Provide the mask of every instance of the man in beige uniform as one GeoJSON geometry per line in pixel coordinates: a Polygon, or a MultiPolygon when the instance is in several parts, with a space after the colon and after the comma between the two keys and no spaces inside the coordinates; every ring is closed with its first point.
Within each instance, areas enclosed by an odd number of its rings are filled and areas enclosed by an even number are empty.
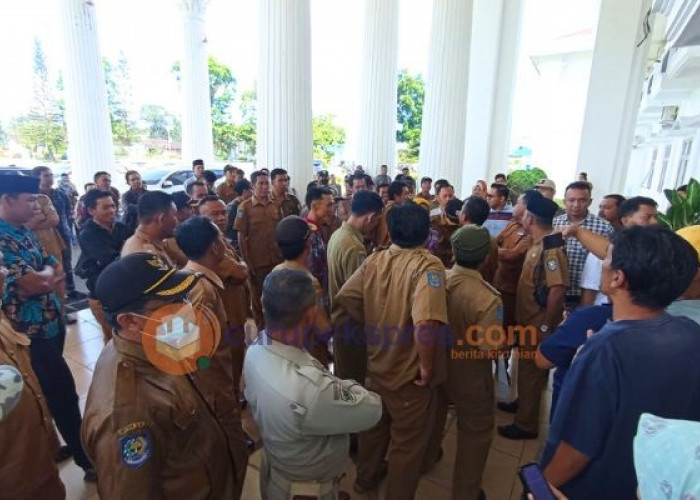
{"type": "MultiPolygon", "coordinates": [[[[20,392],[13,407],[12,401],[15,397],[0,396],[0,449],[3,453],[2,464],[0,468],[0,497],[6,500],[65,500],[66,493],[54,460],[59,450],[59,443],[53,421],[46,404],[45,398],[31,364],[29,348],[31,341],[29,336],[16,332],[0,309],[0,366],[6,369],[11,367],[16,370],[11,382],[20,383],[20,392]]],[[[5,277],[8,271],[2,264],[3,255],[0,251],[0,298],[5,290],[5,277]]],[[[0,388],[9,390],[10,386],[0,374],[0,388]]]]}
{"type": "MultiPolygon", "coordinates": [[[[202,275],[187,296],[194,306],[203,306],[214,314],[219,327],[221,340],[217,349],[211,359],[211,366],[206,370],[195,372],[192,376],[194,381],[200,389],[214,411],[230,442],[236,464],[237,479],[236,486],[242,488],[248,459],[245,435],[241,423],[241,415],[237,395],[238,389],[235,385],[240,379],[240,373],[234,375],[236,347],[229,340],[226,334],[228,321],[223,301],[224,283],[214,270],[225,257],[227,250],[227,245],[221,232],[212,221],[202,216],[196,216],[179,225],[176,232],[177,244],[189,259],[183,270],[202,275]]],[[[239,488],[235,496],[240,496],[241,492],[239,488]]]]}
{"type": "Polygon", "coordinates": [[[163,240],[172,236],[178,220],[175,215],[177,210],[172,200],[172,195],[159,191],[145,192],[140,199],[137,208],[139,222],[135,234],[126,240],[122,248],[121,255],[122,257],[135,253],[147,252],[158,256],[170,266],[176,265],[167,252],[163,240]]]}
{"type": "Polygon", "coordinates": [[[552,235],[552,221],[558,208],[554,202],[540,195],[528,196],[527,211],[522,220],[524,230],[532,237],[533,245],[526,255],[517,289],[516,306],[516,321],[519,327],[518,392],[519,402],[513,425],[498,426],[498,433],[505,438],[516,440],[538,438],[540,404],[543,391],[548,380],[548,371],[537,368],[534,361],[537,344],[556,328],[562,319],[566,289],[569,285],[569,265],[561,235],[552,235]]]}
{"type": "MultiPolygon", "coordinates": [[[[238,396],[240,390],[240,383],[246,346],[245,341],[245,324],[248,318],[252,316],[250,304],[251,293],[247,267],[229,241],[224,238],[225,252],[213,268],[215,272],[222,281],[224,287],[221,295],[227,319],[224,339],[233,349],[233,371],[235,391],[238,396]]],[[[199,214],[212,221],[223,234],[227,223],[227,209],[223,201],[213,196],[207,196],[199,202],[199,214]]]]}
{"type": "MultiPolygon", "coordinates": [[[[237,499],[241,488],[235,450],[226,433],[227,423],[213,410],[195,381],[192,373],[198,367],[205,368],[218,347],[213,338],[200,334],[194,351],[189,352],[190,344],[174,353],[172,345],[160,340],[160,330],[173,330],[173,315],[181,318],[180,311],[189,309],[185,298],[199,278],[195,275],[171,268],[155,255],[136,252],[109,265],[97,279],[96,294],[115,330],[112,339],[104,348],[97,362],[87,401],[82,429],[82,441],[98,472],[98,492],[101,498],[120,499],[210,498],[237,499]]],[[[204,331],[205,322],[198,322],[196,331],[204,331]]],[[[209,332],[215,332],[209,323],[209,332]]]]}
{"type": "Polygon", "coordinates": [[[316,295],[309,273],[305,271],[277,270],[269,274],[264,284],[263,300],[267,330],[248,348],[245,365],[246,395],[261,433],[264,449],[264,458],[260,470],[261,497],[267,500],[287,500],[294,498],[333,500],[348,498],[347,494],[341,496],[337,486],[346,467],[350,433],[362,431],[376,424],[382,413],[380,398],[354,381],[336,378],[304,349],[306,337],[312,333],[318,308],[316,295]]]}
{"type": "Polygon", "coordinates": [[[263,325],[262,307],[260,299],[262,294],[262,286],[265,278],[275,266],[283,260],[276,245],[275,236],[275,227],[280,218],[279,208],[269,199],[269,178],[265,173],[257,171],[250,175],[253,186],[253,196],[239,205],[234,224],[234,228],[238,233],[238,241],[243,257],[248,265],[251,278],[253,313],[259,328],[263,325]]]}
{"type": "Polygon", "coordinates": [[[344,379],[353,379],[364,385],[366,373],[366,360],[367,352],[361,325],[357,325],[350,320],[335,300],[337,293],[367,257],[367,252],[362,239],[371,233],[378,219],[382,214],[383,204],[378,194],[366,190],[356,194],[352,199],[351,215],[331,237],[327,249],[329,285],[329,296],[331,308],[331,321],[335,328],[334,343],[335,374],[344,379]]]}
{"type": "MultiPolygon", "coordinates": [[[[452,481],[452,497],[456,500],[476,500],[483,497],[482,478],[491,444],[495,422],[494,395],[494,383],[492,371],[492,362],[500,345],[490,344],[486,332],[489,328],[502,326],[503,308],[499,292],[485,281],[477,269],[488,254],[491,246],[491,238],[487,229],[476,225],[465,225],[452,235],[452,243],[456,264],[447,274],[448,313],[452,334],[452,344],[449,351],[447,390],[450,401],[455,405],[457,413],[457,452],[452,481]]],[[[442,438],[447,411],[446,404],[438,413],[435,437],[442,438]]]]}
{"type": "Polygon", "coordinates": [[[289,193],[289,185],[290,179],[286,170],[279,168],[275,168],[270,173],[271,188],[270,199],[278,205],[280,212],[280,218],[284,218],[291,215],[300,215],[302,207],[300,202],[295,195],[289,193]]]}
{"type": "Polygon", "coordinates": [[[448,321],[444,269],[441,263],[422,246],[428,236],[430,223],[428,213],[416,204],[404,204],[394,208],[389,212],[388,223],[393,245],[388,249],[371,255],[343,286],[335,299],[353,320],[365,325],[367,337],[367,387],[379,393],[384,403],[384,415],[376,427],[359,435],[359,442],[356,491],[363,492],[376,488],[382,478],[382,461],[386,455],[388,463],[386,500],[405,500],[414,498],[422,464],[435,416],[434,386],[446,379],[444,343],[445,325],[448,321]]]}

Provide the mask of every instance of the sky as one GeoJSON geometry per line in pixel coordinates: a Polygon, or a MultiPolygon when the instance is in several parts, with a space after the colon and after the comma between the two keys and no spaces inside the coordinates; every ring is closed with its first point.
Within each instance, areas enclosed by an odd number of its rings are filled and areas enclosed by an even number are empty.
{"type": "MultiPolygon", "coordinates": [[[[180,57],[182,40],[180,0],[93,0],[96,10],[101,52],[104,57],[115,60],[123,53],[130,65],[134,106],[136,110],[145,104],[160,104],[178,115],[182,104],[178,86],[170,71],[172,63],[180,57]]],[[[314,114],[336,114],[336,122],[345,128],[351,142],[357,128],[360,89],[364,0],[311,0],[312,46],[312,104],[314,114]]],[[[0,79],[0,120],[6,127],[10,118],[28,112],[32,101],[32,62],[34,37],[43,43],[50,73],[55,78],[63,64],[60,5],[64,0],[0,0],[0,68],[3,73],[0,79]]],[[[257,77],[258,17],[258,0],[210,0],[207,12],[207,37],[209,53],[230,67],[238,83],[237,94],[253,88],[257,77]]],[[[595,28],[599,0],[524,0],[526,5],[523,30],[521,68],[530,64],[529,55],[558,43],[558,37],[595,28]]],[[[400,0],[399,37],[399,68],[425,75],[427,71],[433,0],[400,0]]],[[[536,127],[528,119],[539,107],[549,105],[545,95],[542,102],[534,102],[530,94],[522,91],[539,83],[521,69],[519,76],[514,115],[517,129],[512,132],[514,137],[537,135],[536,127]]],[[[592,47],[594,31],[584,42],[592,47]]]]}

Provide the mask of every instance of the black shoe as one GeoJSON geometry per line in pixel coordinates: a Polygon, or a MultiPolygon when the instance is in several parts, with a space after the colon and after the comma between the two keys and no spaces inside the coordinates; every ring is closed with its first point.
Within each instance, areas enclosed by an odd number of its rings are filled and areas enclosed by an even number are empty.
{"type": "Polygon", "coordinates": [[[85,482],[94,483],[98,482],[97,481],[97,475],[96,471],[92,468],[87,468],[89,469],[84,469],[84,476],[83,478],[85,482]]]}
{"type": "Polygon", "coordinates": [[[507,439],[514,440],[532,440],[538,438],[538,433],[533,433],[525,431],[513,424],[505,426],[498,426],[497,430],[499,435],[507,439]]]}
{"type": "Polygon", "coordinates": [[[497,404],[497,408],[502,411],[509,413],[514,414],[517,412],[519,404],[518,399],[515,400],[509,403],[503,402],[498,402],[497,404]]]}
{"type": "Polygon", "coordinates": [[[59,463],[67,460],[72,457],[72,452],[68,446],[61,446],[59,450],[54,459],[55,463],[59,463]]]}
{"type": "Polygon", "coordinates": [[[386,461],[382,461],[373,481],[369,484],[365,484],[361,483],[357,478],[353,485],[354,491],[359,494],[365,494],[371,491],[376,489],[382,481],[388,474],[388,464],[386,461]]]}

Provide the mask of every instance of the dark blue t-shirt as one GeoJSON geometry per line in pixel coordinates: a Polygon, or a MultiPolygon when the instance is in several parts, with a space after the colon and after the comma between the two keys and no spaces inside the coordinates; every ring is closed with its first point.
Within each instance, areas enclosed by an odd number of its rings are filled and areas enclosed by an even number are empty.
{"type": "Polygon", "coordinates": [[[586,342],[588,329],[598,332],[612,317],[612,305],[606,304],[604,305],[583,307],[574,311],[563,324],[558,327],[555,331],[540,344],[539,349],[542,355],[557,366],[553,379],[553,387],[550,420],[553,418],[562,384],[579,347],[586,342]]]}
{"type": "Polygon", "coordinates": [[[585,499],[636,500],[636,478],[633,461],[633,441],[640,415],[645,412],[665,418],[700,421],[700,325],[687,318],[664,314],[655,319],[634,321],[618,321],[607,324],[586,343],[572,364],[563,386],[543,457],[543,467],[550,462],[560,442],[565,441],[592,460],[579,476],[560,488],[571,500],[585,499]]]}

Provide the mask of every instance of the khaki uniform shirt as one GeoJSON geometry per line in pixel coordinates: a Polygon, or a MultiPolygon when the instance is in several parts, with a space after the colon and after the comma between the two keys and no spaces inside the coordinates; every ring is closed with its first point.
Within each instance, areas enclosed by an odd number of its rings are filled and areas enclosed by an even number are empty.
{"type": "Polygon", "coordinates": [[[269,200],[261,200],[254,196],[239,205],[234,224],[234,228],[239,234],[239,243],[243,249],[247,246],[248,255],[243,254],[249,266],[253,269],[276,265],[283,260],[276,243],[275,231],[277,223],[280,219],[280,212],[277,205],[269,200]]]}
{"type": "Polygon", "coordinates": [[[187,256],[182,251],[178,245],[174,237],[163,240],[163,246],[165,251],[168,255],[177,268],[183,268],[187,264],[188,260],[187,256]]]}
{"type": "Polygon", "coordinates": [[[234,185],[229,184],[229,183],[225,181],[218,185],[216,189],[216,194],[224,203],[228,204],[232,201],[237,197],[237,193],[235,191],[234,185]]]}
{"type": "Polygon", "coordinates": [[[31,365],[29,350],[30,339],[25,335],[15,332],[6,317],[0,311],[0,365],[14,366],[22,374],[23,386],[19,402],[0,424],[0,450],[2,450],[2,464],[0,468],[0,498],[10,500],[26,500],[37,498],[37,494],[47,482],[53,481],[57,484],[52,493],[43,487],[42,499],[52,500],[65,499],[65,490],[60,481],[54,458],[59,448],[59,442],[41,388],[31,365]]]}
{"type": "MultiPolygon", "coordinates": [[[[490,345],[486,340],[486,330],[495,325],[502,325],[503,309],[500,293],[483,279],[479,271],[455,265],[451,270],[447,271],[447,296],[449,321],[453,334],[453,342],[452,349],[465,350],[485,350],[498,349],[501,345],[490,345]]],[[[464,363],[464,359],[457,361],[464,363]]]]}
{"type": "Polygon", "coordinates": [[[86,405],[82,428],[82,442],[98,474],[98,492],[101,498],[133,500],[182,498],[192,499],[233,498],[235,486],[236,468],[226,435],[213,413],[189,376],[172,376],[161,371],[151,364],[139,343],[128,341],[115,335],[103,350],[96,365],[86,405]]]}
{"type": "Polygon", "coordinates": [[[246,384],[245,392],[264,444],[266,459],[270,465],[286,478],[293,481],[315,480],[326,481],[336,478],[345,470],[349,443],[349,434],[369,429],[378,422],[382,414],[382,405],[379,396],[351,380],[342,380],[334,376],[309,354],[297,348],[270,339],[262,332],[257,341],[248,348],[244,368],[246,384]]]}
{"type": "Polygon", "coordinates": [[[493,285],[499,290],[504,293],[515,295],[522,270],[523,263],[526,255],[532,244],[532,240],[531,236],[525,233],[521,224],[516,221],[511,221],[501,233],[496,238],[496,242],[499,248],[510,250],[517,255],[508,259],[498,258],[498,262],[495,275],[493,281],[493,285]]]}
{"type": "Polygon", "coordinates": [[[223,281],[224,287],[222,298],[231,334],[240,340],[243,334],[243,327],[248,317],[252,317],[251,306],[251,296],[250,287],[248,279],[248,267],[230,243],[226,241],[227,245],[227,251],[224,258],[216,272],[223,281]]]}
{"type": "Polygon", "coordinates": [[[329,294],[332,322],[336,323],[340,308],[334,306],[335,297],[345,283],[350,277],[361,265],[367,257],[367,252],[363,242],[363,234],[351,226],[347,222],[343,222],[340,228],[330,238],[327,249],[328,272],[329,278],[329,294]]]}
{"type": "Polygon", "coordinates": [[[560,285],[569,287],[569,266],[564,247],[560,247],[544,250],[543,239],[534,243],[525,258],[520,279],[518,285],[516,299],[516,320],[520,326],[542,326],[546,309],[540,306],[535,299],[535,291],[542,283],[549,287],[560,285]]]}
{"type": "Polygon", "coordinates": [[[282,197],[278,198],[271,192],[270,199],[279,206],[280,214],[280,218],[284,218],[291,215],[295,215],[299,216],[301,212],[302,207],[300,201],[294,195],[287,193],[282,197]]]}
{"type": "Polygon", "coordinates": [[[229,441],[229,447],[233,451],[237,477],[237,489],[242,488],[247,466],[248,453],[241,423],[240,407],[236,396],[238,375],[234,376],[234,346],[227,332],[227,318],[222,298],[224,283],[214,271],[193,261],[188,261],[185,270],[204,275],[187,295],[193,304],[207,307],[214,315],[218,322],[221,335],[218,347],[210,360],[210,368],[192,373],[192,379],[214,412],[229,441]]]}
{"type": "MultiPolygon", "coordinates": [[[[368,359],[368,377],[386,390],[395,390],[415,380],[419,372],[419,357],[414,338],[414,325],[425,320],[448,324],[444,266],[424,248],[403,249],[393,244],[389,249],[372,254],[342,287],[335,298],[352,319],[365,325],[368,359]]],[[[444,381],[446,375],[444,361],[444,342],[439,337],[444,332],[435,332],[435,340],[439,344],[436,348],[436,358],[433,370],[433,383],[437,384],[444,381]]]]}
{"type": "Polygon", "coordinates": [[[131,254],[143,252],[150,253],[159,256],[163,262],[172,267],[176,267],[175,264],[168,254],[165,244],[162,241],[152,238],[148,235],[138,226],[134,234],[126,240],[122,248],[121,255],[123,257],[131,254]]]}

